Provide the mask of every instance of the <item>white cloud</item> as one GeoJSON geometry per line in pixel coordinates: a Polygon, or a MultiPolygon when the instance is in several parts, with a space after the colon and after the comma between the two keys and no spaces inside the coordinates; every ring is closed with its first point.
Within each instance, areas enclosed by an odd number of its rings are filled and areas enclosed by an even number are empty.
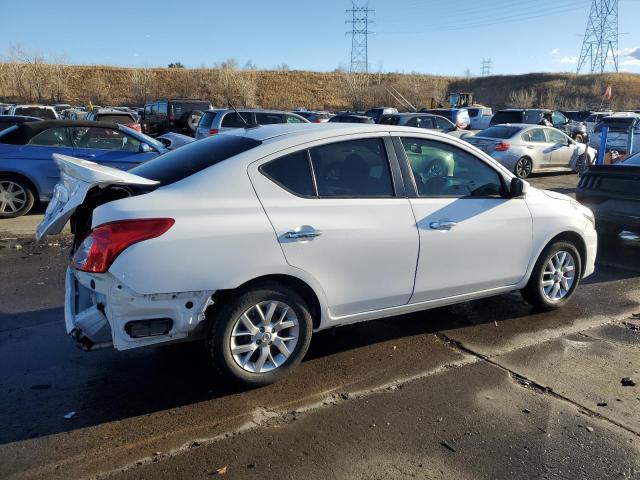
{"type": "Polygon", "coordinates": [[[621,65],[625,66],[634,65],[640,65],[640,58],[629,58],[621,62],[621,65]]]}
{"type": "Polygon", "coordinates": [[[567,64],[576,64],[578,60],[579,59],[575,56],[571,57],[563,57],[560,59],[560,63],[567,64]]]}
{"type": "Polygon", "coordinates": [[[559,52],[559,48],[555,48],[549,53],[552,55],[557,55],[559,52]]]}

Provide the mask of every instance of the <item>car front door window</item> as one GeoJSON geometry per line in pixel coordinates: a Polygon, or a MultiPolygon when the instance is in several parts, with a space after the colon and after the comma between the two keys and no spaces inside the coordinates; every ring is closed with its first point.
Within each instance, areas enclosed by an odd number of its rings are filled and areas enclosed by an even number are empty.
{"type": "Polygon", "coordinates": [[[503,188],[501,178],[495,170],[483,161],[464,151],[449,144],[423,139],[403,138],[402,143],[412,171],[419,196],[424,197],[480,197],[500,197],[503,188]]]}
{"type": "Polygon", "coordinates": [[[141,142],[136,139],[117,130],[108,128],[92,127],[74,127],[73,134],[74,146],[77,148],[88,149],[119,150],[133,152],[138,152],[140,148],[141,142]]]}

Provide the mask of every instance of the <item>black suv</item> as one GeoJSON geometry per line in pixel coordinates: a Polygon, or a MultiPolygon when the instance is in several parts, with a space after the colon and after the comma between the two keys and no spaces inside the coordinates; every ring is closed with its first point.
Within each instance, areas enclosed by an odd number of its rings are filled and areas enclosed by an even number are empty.
{"type": "Polygon", "coordinates": [[[212,106],[209,101],[192,99],[165,99],[145,104],[141,120],[143,133],[151,135],[159,135],[169,132],[177,132],[190,135],[195,133],[198,123],[204,112],[212,108],[212,106]]]}
{"type": "Polygon", "coordinates": [[[559,111],[555,111],[544,109],[504,109],[496,112],[490,122],[490,126],[509,123],[514,124],[531,124],[552,126],[560,130],[577,142],[582,143],[588,143],[588,137],[586,123],[572,121],[559,111]]]}

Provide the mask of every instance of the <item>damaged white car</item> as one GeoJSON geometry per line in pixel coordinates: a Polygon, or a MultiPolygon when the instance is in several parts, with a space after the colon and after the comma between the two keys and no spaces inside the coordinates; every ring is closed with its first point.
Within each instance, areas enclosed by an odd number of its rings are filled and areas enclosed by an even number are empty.
{"type": "Polygon", "coordinates": [[[214,364],[231,379],[253,386],[275,382],[303,359],[313,332],[335,326],[421,310],[521,289],[524,298],[537,307],[556,308],[570,300],[581,278],[593,273],[597,243],[592,212],[566,196],[534,189],[475,147],[446,135],[418,129],[381,125],[328,124],[324,125],[277,125],[236,130],[186,145],[126,172],[71,157],[55,155],[62,176],[36,237],[58,233],[69,219],[74,235],[71,265],[67,272],[65,315],[67,332],[87,350],[113,345],[118,350],[205,338],[214,364]]]}

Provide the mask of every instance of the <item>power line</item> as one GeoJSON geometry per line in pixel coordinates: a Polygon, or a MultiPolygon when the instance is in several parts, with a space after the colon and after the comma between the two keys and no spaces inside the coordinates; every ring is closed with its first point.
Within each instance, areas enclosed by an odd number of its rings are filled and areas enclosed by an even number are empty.
{"type": "Polygon", "coordinates": [[[376,11],[368,8],[368,1],[364,0],[352,0],[352,8],[347,10],[346,13],[351,15],[351,19],[344,22],[351,25],[351,31],[346,33],[352,37],[350,72],[368,72],[368,36],[374,33],[369,30],[369,24],[374,22],[368,16],[376,11]]]}
{"type": "Polygon", "coordinates": [[[618,11],[618,0],[593,0],[591,6],[577,67],[578,74],[587,63],[591,73],[604,73],[608,62],[613,64],[614,70],[618,73],[618,42],[619,34],[618,11]]]}
{"type": "Polygon", "coordinates": [[[483,59],[481,63],[481,75],[484,76],[488,76],[492,74],[492,59],[483,59]]]}

